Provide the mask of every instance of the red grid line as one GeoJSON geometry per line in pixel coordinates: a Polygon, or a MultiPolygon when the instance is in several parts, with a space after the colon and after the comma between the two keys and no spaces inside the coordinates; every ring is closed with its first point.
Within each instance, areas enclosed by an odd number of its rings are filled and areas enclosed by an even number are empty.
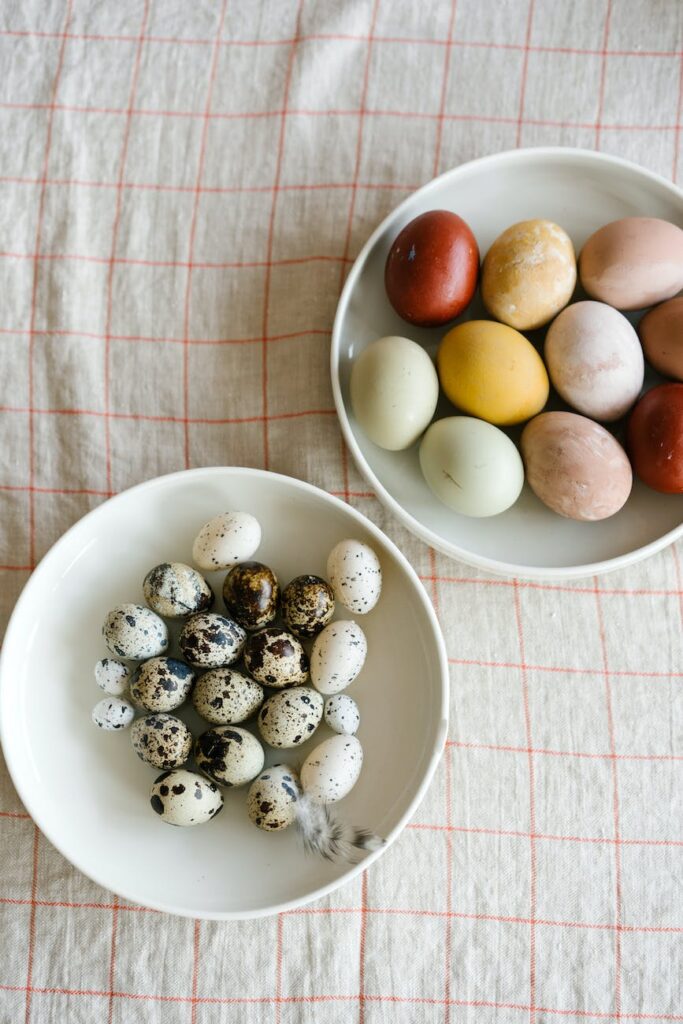
{"type": "Polygon", "coordinates": [[[598,99],[596,120],[594,145],[597,150],[600,150],[601,136],[601,125],[604,107],[604,102],[606,78],[608,50],[608,45],[612,8],[612,0],[606,0],[606,5],[603,34],[602,49],[600,55],[601,60],[600,77],[598,92],[598,99]]]}
{"type": "MultiPolygon", "coordinates": [[[[500,662],[475,659],[465,659],[450,657],[448,659],[449,664],[463,666],[486,667],[501,669],[519,669],[524,668],[528,671],[538,671],[542,672],[585,675],[603,675],[603,669],[533,664],[523,665],[517,662],[500,662]]],[[[613,677],[661,679],[683,678],[683,672],[674,671],[616,670],[612,669],[609,674],[613,677]]]]}
{"type": "Polygon", "coordinates": [[[186,260],[159,260],[118,256],[103,257],[89,254],[67,253],[35,253],[0,251],[0,258],[33,261],[68,261],[100,264],[108,267],[117,265],[159,268],[188,269],[190,272],[195,269],[215,270],[238,269],[260,269],[275,266],[303,265],[320,262],[345,263],[353,262],[350,258],[331,255],[316,255],[267,261],[232,261],[218,262],[186,260]]]}
{"type": "Polygon", "coordinates": [[[295,419],[311,416],[334,416],[337,412],[333,409],[314,409],[270,414],[267,418],[260,415],[219,418],[159,415],[84,409],[46,409],[23,407],[0,406],[0,413],[57,416],[80,416],[106,419],[168,423],[219,425],[261,422],[265,419],[271,421],[295,419]]]}
{"type": "MultiPolygon", "coordinates": [[[[448,831],[456,833],[479,835],[488,835],[496,837],[517,838],[529,841],[544,841],[582,843],[604,845],[615,845],[618,840],[608,837],[595,837],[562,835],[543,833],[533,833],[521,830],[463,826],[451,826],[438,824],[416,823],[410,823],[406,827],[410,829],[416,829],[432,831],[448,831]]],[[[683,840],[676,840],[645,838],[626,838],[621,837],[618,842],[620,846],[634,846],[683,847],[683,840]]]]}
{"type": "Polygon", "coordinates": [[[679,608],[682,626],[683,624],[683,580],[677,546],[672,544],[671,549],[674,566],[674,570],[676,578],[678,595],[679,597],[679,608]]]}
{"type": "MultiPolygon", "coordinates": [[[[683,760],[683,755],[669,754],[623,754],[561,750],[533,747],[530,752],[534,755],[568,757],[572,757],[602,760],[670,761],[683,760]]],[[[464,749],[484,750],[524,754],[528,754],[529,748],[511,745],[493,744],[448,740],[447,746],[464,749]]]]}
{"type": "Polygon", "coordinates": [[[368,902],[367,895],[367,871],[362,873],[361,887],[360,929],[359,944],[359,970],[358,1005],[358,1016],[359,1024],[365,1024],[365,1005],[368,998],[366,991],[365,976],[365,959],[367,932],[368,902]]]}
{"type": "Polygon", "coordinates": [[[196,1024],[197,1020],[198,994],[198,977],[200,957],[201,920],[197,919],[194,924],[193,943],[192,993],[191,996],[191,1024],[196,1024]]]}
{"type": "MultiPolygon", "coordinates": [[[[572,585],[520,580],[515,581],[511,579],[486,577],[459,577],[438,575],[436,579],[441,583],[472,585],[486,587],[495,587],[514,588],[579,594],[593,594],[595,589],[579,583],[572,585]]],[[[683,594],[683,582],[679,581],[679,585],[676,589],[656,588],[617,588],[609,587],[601,588],[601,594],[631,596],[637,595],[658,596],[674,596],[683,594]]],[[[421,575],[420,579],[424,581],[431,581],[432,577],[428,575],[421,575]]],[[[673,546],[671,551],[677,550],[673,546]]]]}
{"type": "Polygon", "coordinates": [[[25,1011],[25,1024],[29,1024],[31,1015],[31,991],[35,950],[37,899],[38,877],[38,864],[41,833],[34,823],[33,830],[32,873],[29,926],[29,934],[27,954],[26,990],[25,1011]]]}
{"type": "MultiPolygon", "coordinates": [[[[207,345],[211,346],[253,344],[260,343],[263,338],[259,335],[254,337],[234,338],[190,338],[189,342],[193,345],[207,345]]],[[[176,344],[182,345],[185,341],[181,338],[111,334],[111,340],[135,343],[176,344]]],[[[105,340],[105,335],[97,332],[61,329],[56,329],[34,331],[35,336],[45,336],[87,338],[101,341],[105,340]]],[[[268,342],[274,342],[312,336],[323,336],[330,338],[330,329],[311,328],[289,332],[269,335],[268,342]]],[[[0,334],[22,336],[30,334],[28,329],[12,328],[0,328],[0,334]]]]}
{"type": "Polygon", "coordinates": [[[280,913],[277,917],[276,928],[276,945],[275,968],[276,972],[275,983],[275,1014],[276,1024],[280,1024],[281,1016],[282,992],[282,973],[283,951],[283,932],[284,914],[280,913]]]}
{"type": "MultiPolygon", "coordinates": [[[[194,194],[196,190],[194,186],[137,182],[123,182],[122,186],[123,190],[134,190],[194,194]]],[[[201,186],[199,190],[200,194],[249,194],[272,193],[272,186],[248,185],[234,186],[201,186]]],[[[350,190],[354,185],[350,182],[321,182],[323,183],[300,184],[294,183],[281,185],[280,190],[285,192],[350,190]]],[[[78,179],[48,179],[46,184],[51,187],[71,187],[101,189],[117,189],[117,182],[98,181],[78,179]]],[[[405,184],[390,182],[359,182],[357,186],[358,190],[379,191],[401,191],[412,192],[419,188],[422,183],[405,184]]],[[[29,186],[40,185],[40,179],[17,176],[0,176],[0,184],[16,184],[29,186]]]]}
{"type": "MultiPolygon", "coordinates": [[[[119,904],[118,897],[114,894],[111,908],[112,914],[112,918],[110,948],[110,956],[108,978],[108,983],[110,992],[114,992],[114,986],[116,971],[116,958],[117,942],[118,922],[119,904]]],[[[114,1011],[114,999],[110,996],[109,1001],[107,1018],[108,1024],[112,1024],[114,1011]]]]}
{"type": "Polygon", "coordinates": [[[518,148],[521,144],[522,129],[524,122],[524,115],[526,95],[526,88],[530,48],[530,41],[534,14],[535,0],[529,0],[525,39],[523,50],[523,60],[521,74],[520,92],[518,114],[516,121],[510,118],[510,121],[516,123],[516,145],[518,148]]]}
{"type": "Polygon", "coordinates": [[[674,152],[672,172],[672,180],[677,183],[679,155],[681,138],[681,123],[683,119],[683,53],[681,53],[680,62],[679,90],[678,95],[675,136],[674,137],[674,152]]]}
{"type": "Polygon", "coordinates": [[[441,91],[440,95],[433,167],[433,176],[436,177],[439,172],[441,155],[444,118],[452,52],[453,35],[455,26],[457,5],[457,0],[452,0],[447,36],[446,45],[444,52],[444,65],[441,91]]]}

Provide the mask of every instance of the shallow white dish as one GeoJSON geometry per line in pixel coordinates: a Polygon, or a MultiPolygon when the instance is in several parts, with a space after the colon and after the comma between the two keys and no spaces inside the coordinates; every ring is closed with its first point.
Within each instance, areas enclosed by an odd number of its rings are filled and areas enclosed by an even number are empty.
{"type": "MultiPolygon", "coordinates": [[[[90,709],[102,695],[94,683],[93,666],[106,653],[99,629],[108,609],[123,601],[142,601],[141,584],[147,569],[166,559],[190,562],[192,540],[201,525],[219,511],[235,507],[254,513],[263,526],[263,540],[256,557],[271,565],[283,582],[302,572],[325,574],[326,556],[336,541],[349,536],[368,542],[381,558],[384,582],[381,600],[370,614],[359,619],[368,638],[368,660],[350,690],[361,708],[360,739],[366,752],[363,773],[353,792],[336,806],[345,820],[375,829],[391,843],[406,824],[425,792],[442,751],[447,729],[447,662],[443,640],[433,609],[414,571],[392,542],[355,510],[311,485],[264,471],[239,468],[206,468],[175,474],[144,483],[100,505],[64,535],[42,561],[22,592],[7,630],[0,666],[0,736],[10,772],[24,805],[47,837],[73,864],[99,884],[136,903],[187,916],[218,919],[256,917],[288,909],[328,893],[367,867],[383,850],[368,855],[359,865],[331,864],[305,855],[295,830],[269,835],[256,829],[246,817],[246,789],[225,791],[225,809],[215,821],[195,828],[177,829],[164,824],[149,807],[149,789],[158,772],[142,763],[131,749],[129,732],[103,733],[90,722],[90,709]]],[[[267,763],[283,762],[286,753],[298,764],[313,745],[331,732],[323,724],[310,742],[295,751],[269,752],[267,763]]],[[[189,708],[179,711],[196,733],[207,727],[189,708]]],[[[224,574],[209,574],[221,610],[220,587],[224,574]]]]}
{"type": "MultiPolygon", "coordinates": [[[[345,440],[359,469],[379,498],[409,530],[442,552],[471,565],[504,575],[559,579],[585,576],[617,569],[644,558],[683,536],[683,497],[657,494],[636,480],[630,500],[617,515],[600,523],[586,524],[563,519],[546,508],[526,485],[518,502],[505,513],[488,519],[472,519],[453,512],[434,497],[421,475],[416,446],[400,454],[382,450],[367,439],[353,417],[348,393],[352,360],[367,344],[383,335],[401,334],[421,343],[433,356],[447,328],[418,329],[404,322],[390,306],[384,290],[384,266],[390,246],[400,230],[418,214],[437,207],[455,211],[468,222],[477,239],[482,257],[498,234],[513,222],[539,216],[557,221],[568,231],[578,252],[585,239],[601,225],[624,216],[643,215],[659,217],[683,225],[683,192],[670,182],[631,163],[596,152],[558,148],[541,148],[506,152],[461,165],[419,189],[383,221],[364,246],[348,277],[338,307],[332,336],[331,373],[335,402],[345,440]]],[[[463,319],[487,317],[478,295],[463,319]]],[[[442,396],[435,417],[454,415],[454,407],[442,396]]],[[[509,432],[516,441],[520,429],[509,432]]],[[[646,387],[658,380],[653,373],[646,387]]]]}

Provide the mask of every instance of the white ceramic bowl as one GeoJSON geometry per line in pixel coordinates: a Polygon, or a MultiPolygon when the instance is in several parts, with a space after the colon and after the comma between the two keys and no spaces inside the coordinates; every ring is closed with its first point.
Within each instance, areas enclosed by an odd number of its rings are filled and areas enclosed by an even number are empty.
{"type": "MultiPolygon", "coordinates": [[[[420,470],[416,446],[402,453],[383,451],[366,438],[352,415],[349,397],[350,367],[355,356],[370,342],[383,335],[401,334],[420,342],[433,356],[447,328],[418,329],[404,322],[390,306],[384,290],[384,265],[394,237],[412,218],[429,209],[444,208],[458,212],[474,230],[482,256],[499,233],[514,222],[535,217],[552,218],[568,231],[578,252],[585,239],[601,225],[624,216],[643,215],[658,217],[683,225],[683,192],[670,182],[631,163],[596,152],[558,148],[514,150],[467,163],[433,180],[402,203],[375,231],[362,250],[349,275],[338,306],[332,338],[331,373],[335,401],[344,436],[358,468],[378,496],[409,530],[442,552],[471,565],[499,574],[554,579],[579,577],[617,569],[652,554],[683,535],[683,497],[661,495],[636,482],[628,503],[616,516],[599,523],[586,524],[563,519],[546,508],[526,484],[518,503],[501,515],[484,520],[461,516],[438,501],[427,487],[420,470]]],[[[463,319],[487,317],[478,295],[463,319]]],[[[455,412],[443,395],[436,413],[437,419],[455,412]]],[[[646,387],[658,380],[653,373],[646,387]]],[[[520,428],[509,433],[517,440],[520,428]]]]}
{"type": "MultiPolygon", "coordinates": [[[[192,540],[202,524],[219,511],[236,507],[256,514],[264,530],[257,557],[273,567],[283,582],[302,572],[325,573],[327,553],[339,539],[351,536],[370,543],[381,559],[384,583],[381,599],[370,615],[359,617],[370,645],[366,665],[350,689],[361,709],[360,737],[366,757],[357,787],[336,807],[346,820],[375,829],[390,842],[396,838],[424,794],[441,753],[447,729],[447,663],[442,636],[427,594],[401,552],[373,525],[346,504],[305,483],[263,471],[237,468],[208,468],[179,473],[146,482],[102,504],[67,532],[41,562],[20,597],[5,637],[0,670],[0,734],[9,769],[23,803],[49,840],[78,868],[101,885],[134,902],[178,914],[215,919],[255,917],[287,909],[331,892],[381,855],[381,850],[369,855],[356,867],[306,856],[294,829],[274,835],[257,830],[246,817],[246,788],[225,792],[225,809],[213,823],[183,830],[165,825],[149,807],[149,789],[158,772],[142,763],[132,751],[129,732],[103,733],[90,722],[90,710],[103,695],[94,683],[93,666],[106,653],[100,627],[107,611],[118,602],[142,601],[141,584],[147,570],[164,559],[190,561],[192,540]]],[[[270,753],[267,764],[285,760],[283,753],[298,761],[330,731],[323,724],[309,744],[291,752],[270,753]]],[[[196,732],[208,727],[188,708],[179,712],[196,732]]],[[[219,593],[224,573],[208,576],[219,593]]]]}

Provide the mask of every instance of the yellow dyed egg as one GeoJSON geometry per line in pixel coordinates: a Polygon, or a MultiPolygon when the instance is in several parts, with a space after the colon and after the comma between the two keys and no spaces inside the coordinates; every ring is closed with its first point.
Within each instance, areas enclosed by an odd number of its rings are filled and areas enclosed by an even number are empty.
{"type": "Polygon", "coordinates": [[[437,357],[437,367],[442,388],[451,402],[464,412],[497,425],[512,425],[529,419],[541,411],[547,401],[549,390],[548,376],[542,359],[530,342],[516,330],[498,322],[479,320],[465,322],[451,329],[442,340],[437,357]]]}

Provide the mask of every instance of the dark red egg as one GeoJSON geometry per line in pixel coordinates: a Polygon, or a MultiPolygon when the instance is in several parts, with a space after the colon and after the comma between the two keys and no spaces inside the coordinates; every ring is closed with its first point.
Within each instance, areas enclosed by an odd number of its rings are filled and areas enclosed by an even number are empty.
{"type": "Polygon", "coordinates": [[[657,491],[665,493],[683,493],[683,383],[668,383],[652,389],[641,398],[631,414],[628,425],[628,449],[635,472],[645,484],[657,491]]]}
{"type": "Polygon", "coordinates": [[[390,250],[385,267],[385,286],[389,300],[398,314],[410,323],[421,326],[437,326],[445,324],[463,312],[470,302],[476,289],[479,270],[479,253],[476,240],[471,230],[464,220],[450,211],[433,210],[416,217],[399,233],[390,250]]]}

